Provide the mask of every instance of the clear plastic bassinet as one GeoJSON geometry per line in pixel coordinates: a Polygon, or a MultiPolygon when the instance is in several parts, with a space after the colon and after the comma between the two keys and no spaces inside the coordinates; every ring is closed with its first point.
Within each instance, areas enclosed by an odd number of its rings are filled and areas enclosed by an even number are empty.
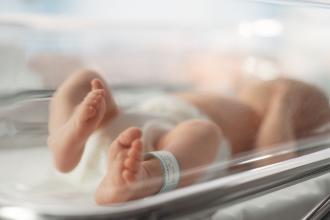
{"type": "Polygon", "coordinates": [[[7,1],[0,3],[0,75],[0,218],[11,219],[217,219],[299,219],[322,219],[327,213],[327,200],[322,201],[330,192],[330,139],[326,124],[306,137],[297,139],[294,146],[289,143],[285,143],[261,150],[253,150],[233,156],[230,160],[222,161],[207,168],[212,174],[211,178],[183,188],[130,202],[108,206],[96,206],[91,193],[82,193],[52,178],[53,168],[51,154],[46,146],[49,103],[56,88],[69,74],[80,68],[91,68],[100,71],[113,89],[116,100],[122,106],[128,106],[140,100],[166,93],[194,89],[219,93],[227,97],[235,97],[243,84],[252,81],[267,81],[281,77],[288,77],[318,86],[327,95],[330,91],[330,52],[329,5],[327,1],[298,0],[230,1],[199,0],[187,1],[101,1],[7,1]]]}

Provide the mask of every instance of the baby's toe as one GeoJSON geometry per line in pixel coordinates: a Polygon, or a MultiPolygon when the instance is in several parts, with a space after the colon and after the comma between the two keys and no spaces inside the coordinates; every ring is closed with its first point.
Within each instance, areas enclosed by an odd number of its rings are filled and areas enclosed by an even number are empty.
{"type": "Polygon", "coordinates": [[[88,108],[86,108],[86,115],[90,117],[94,116],[96,113],[96,109],[92,106],[88,106],[88,108]]]}
{"type": "Polygon", "coordinates": [[[124,165],[126,169],[128,169],[133,172],[138,172],[139,168],[140,170],[141,161],[131,158],[127,158],[124,162],[124,165]]]}
{"type": "Polygon", "coordinates": [[[86,102],[91,102],[91,103],[95,101],[95,100],[99,100],[102,96],[102,94],[95,91],[91,91],[86,97],[86,99],[85,97],[86,102]]]}
{"type": "Polygon", "coordinates": [[[94,92],[98,95],[105,96],[105,90],[103,89],[96,89],[98,90],[93,90],[93,92],[94,92]]]}
{"type": "Polygon", "coordinates": [[[136,177],[135,173],[132,172],[128,170],[124,170],[122,174],[122,176],[126,181],[131,182],[135,181],[136,177]]]}
{"type": "Polygon", "coordinates": [[[83,122],[86,121],[91,118],[95,116],[96,112],[96,110],[93,106],[86,104],[84,104],[80,106],[78,110],[77,114],[79,121],[83,122]]]}
{"type": "Polygon", "coordinates": [[[132,146],[129,150],[128,152],[128,156],[131,158],[133,158],[137,160],[142,160],[143,146],[142,141],[139,139],[137,139],[133,141],[132,146]]]}
{"type": "Polygon", "coordinates": [[[123,147],[119,142],[118,144],[118,140],[117,140],[113,142],[112,142],[110,147],[109,148],[109,161],[118,163],[119,162],[120,164],[124,164],[124,161],[127,157],[127,148],[123,148],[123,147]]]}
{"type": "Polygon", "coordinates": [[[135,127],[132,127],[127,129],[119,135],[118,140],[121,145],[128,147],[130,147],[133,141],[137,139],[141,138],[142,134],[141,130],[140,129],[135,127]]]}
{"type": "Polygon", "coordinates": [[[90,106],[91,106],[96,109],[94,110],[99,110],[103,99],[104,99],[103,95],[95,93],[96,92],[90,92],[86,97],[84,101],[84,104],[90,106]]]}
{"type": "Polygon", "coordinates": [[[104,97],[100,95],[99,95],[95,96],[95,97],[93,101],[93,104],[96,109],[99,110],[102,104],[103,101],[104,103],[104,97]]]}
{"type": "Polygon", "coordinates": [[[92,89],[94,90],[99,89],[103,89],[104,87],[104,86],[101,80],[97,79],[93,79],[91,82],[92,89]]]}

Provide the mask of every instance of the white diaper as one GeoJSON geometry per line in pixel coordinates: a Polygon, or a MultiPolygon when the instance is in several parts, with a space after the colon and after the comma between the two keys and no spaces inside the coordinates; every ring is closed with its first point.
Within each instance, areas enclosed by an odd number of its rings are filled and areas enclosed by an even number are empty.
{"type": "MultiPolygon", "coordinates": [[[[178,124],[189,119],[203,119],[208,120],[208,117],[199,111],[198,109],[191,105],[174,97],[166,96],[162,96],[156,98],[150,99],[139,104],[126,109],[107,126],[94,132],[86,142],[85,149],[80,162],[74,170],[66,174],[58,174],[61,178],[71,184],[84,190],[92,190],[96,188],[107,171],[108,152],[111,142],[123,131],[127,128],[133,126],[142,128],[143,134],[144,151],[149,152],[154,151],[155,142],[159,137],[173,128],[178,124]]],[[[219,155],[216,161],[225,160],[230,157],[230,147],[226,144],[220,146],[219,155]]]]}

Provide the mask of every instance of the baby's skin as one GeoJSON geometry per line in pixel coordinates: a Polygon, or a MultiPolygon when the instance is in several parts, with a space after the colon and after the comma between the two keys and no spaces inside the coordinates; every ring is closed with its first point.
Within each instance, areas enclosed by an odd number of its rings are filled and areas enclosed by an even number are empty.
{"type": "MultiPolygon", "coordinates": [[[[108,167],[108,172],[97,189],[96,196],[98,203],[103,203],[104,200],[108,203],[112,203],[126,201],[131,199],[136,195],[136,190],[141,190],[141,183],[145,182],[142,179],[148,174],[142,166],[142,157],[143,147],[141,139],[142,133],[140,129],[132,127],[126,130],[118,136],[116,140],[110,146],[108,158],[109,158],[108,167]]],[[[78,107],[76,112],[72,116],[72,123],[70,120],[68,127],[68,132],[77,133],[70,137],[78,140],[71,140],[78,143],[81,139],[86,140],[93,131],[100,126],[106,110],[105,99],[105,91],[102,82],[95,78],[91,83],[92,88],[78,107]]]]}
{"type": "MultiPolygon", "coordinates": [[[[191,104],[208,116],[209,120],[193,119],[187,120],[178,124],[171,130],[158,138],[153,149],[167,151],[172,153],[180,165],[181,174],[178,187],[190,185],[203,175],[203,171],[192,173],[186,176],[184,172],[200,167],[205,167],[214,162],[218,153],[220,144],[225,135],[229,141],[233,155],[257,148],[262,148],[285,142],[293,142],[299,135],[306,134],[311,130],[328,121],[330,117],[330,113],[327,99],[321,90],[296,81],[286,80],[278,80],[271,83],[264,83],[243,89],[243,93],[238,100],[226,98],[218,94],[201,94],[193,92],[175,94],[176,97],[191,104]],[[307,110],[301,112],[304,102],[309,97],[318,108],[303,108],[307,110]],[[311,115],[319,120],[305,120],[311,115]],[[309,123],[301,124],[302,118],[309,123]]],[[[55,167],[62,172],[68,172],[74,169],[81,159],[86,141],[94,131],[109,123],[121,113],[112,96],[111,92],[100,75],[92,71],[84,70],[70,76],[57,90],[51,102],[50,111],[48,144],[53,154],[55,167]]],[[[147,159],[143,158],[144,147],[141,138],[143,134],[140,128],[129,127],[118,135],[109,147],[108,157],[107,172],[96,190],[95,197],[96,204],[104,205],[118,203],[153,195],[160,191],[163,184],[163,171],[159,160],[155,158],[147,159]]]]}
{"type": "MultiPolygon", "coordinates": [[[[88,137],[96,130],[109,123],[120,113],[108,89],[101,78],[93,73],[72,76],[60,87],[54,96],[51,105],[49,128],[50,134],[48,140],[48,144],[53,153],[55,167],[62,172],[69,172],[74,169],[80,160],[88,137]],[[77,92],[85,93],[77,99],[77,92]],[[84,82],[80,84],[81,77],[84,78],[84,82]],[[61,105],[63,108],[56,107],[61,105]]],[[[163,173],[159,159],[154,158],[144,159],[143,154],[142,132],[140,128],[134,127],[129,127],[118,135],[109,147],[108,157],[107,172],[96,190],[95,197],[96,203],[103,205],[123,202],[155,194],[160,191],[163,184],[163,173]]],[[[154,149],[169,151],[174,155],[180,165],[181,171],[208,165],[214,160],[220,143],[221,131],[219,127],[210,121],[193,119],[178,124],[175,128],[163,135],[156,141],[154,149]]],[[[182,175],[177,187],[189,185],[199,178],[202,173],[196,173],[189,175],[182,175]]]]}

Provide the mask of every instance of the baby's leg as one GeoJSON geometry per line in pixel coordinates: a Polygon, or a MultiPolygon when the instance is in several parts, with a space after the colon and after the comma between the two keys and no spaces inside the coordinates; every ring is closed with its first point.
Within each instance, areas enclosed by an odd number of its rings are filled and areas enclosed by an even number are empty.
{"type": "Polygon", "coordinates": [[[49,131],[48,144],[53,152],[56,166],[60,171],[65,172],[72,170],[80,160],[84,145],[89,135],[103,123],[115,115],[118,111],[117,107],[112,98],[111,94],[105,86],[105,84],[101,77],[96,73],[91,71],[81,71],[69,77],[58,89],[54,95],[50,105],[49,131]]]}
{"type": "Polygon", "coordinates": [[[317,128],[328,121],[329,121],[330,115],[328,100],[325,94],[321,90],[314,86],[299,81],[282,78],[276,80],[265,82],[260,82],[247,87],[242,90],[241,101],[255,109],[262,118],[262,122],[258,131],[256,143],[256,146],[260,148],[268,147],[277,144],[290,142],[292,143],[296,139],[307,137],[313,129],[317,128]]]}
{"type": "MultiPolygon", "coordinates": [[[[141,139],[141,131],[136,128],[129,128],[120,135],[112,144],[110,148],[109,157],[108,172],[96,192],[96,202],[99,204],[107,204],[126,201],[144,197],[155,194],[159,191],[163,183],[163,173],[160,163],[158,159],[152,159],[143,161],[143,149],[141,139]]],[[[162,137],[158,141],[157,149],[171,152],[176,158],[180,166],[181,174],[192,169],[208,165],[213,162],[217,154],[221,137],[221,133],[219,127],[211,122],[202,120],[190,120],[180,124],[174,129],[162,137]]],[[[178,187],[186,186],[195,182],[202,173],[201,171],[197,174],[191,175],[181,175],[178,187]]]]}
{"type": "Polygon", "coordinates": [[[271,98],[267,113],[264,117],[257,136],[256,143],[256,147],[259,149],[268,148],[274,145],[284,143],[293,143],[295,139],[295,131],[293,118],[295,111],[297,107],[295,103],[296,102],[295,97],[290,94],[287,86],[281,85],[275,88],[271,98]]]}

